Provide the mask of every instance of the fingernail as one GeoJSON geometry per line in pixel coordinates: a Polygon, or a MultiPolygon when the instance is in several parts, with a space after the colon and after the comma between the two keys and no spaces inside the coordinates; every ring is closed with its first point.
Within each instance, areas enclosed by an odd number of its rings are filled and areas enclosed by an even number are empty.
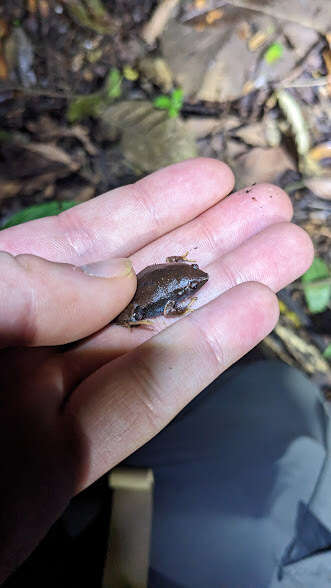
{"type": "Polygon", "coordinates": [[[130,260],[125,258],[112,258],[84,265],[78,268],[85,273],[90,276],[106,278],[125,277],[129,275],[132,271],[132,264],[130,260]]]}

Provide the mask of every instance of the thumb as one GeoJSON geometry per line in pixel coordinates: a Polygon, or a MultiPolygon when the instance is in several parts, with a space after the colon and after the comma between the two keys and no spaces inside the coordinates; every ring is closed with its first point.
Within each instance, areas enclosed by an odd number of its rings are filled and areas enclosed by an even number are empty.
{"type": "Polygon", "coordinates": [[[136,288],[136,277],[129,259],[109,259],[79,267],[63,263],[55,263],[33,255],[27,254],[15,256],[5,252],[0,252],[0,272],[2,276],[0,286],[0,347],[11,345],[39,346],[64,344],[92,334],[107,324],[123,310],[133,296],[136,288]]]}

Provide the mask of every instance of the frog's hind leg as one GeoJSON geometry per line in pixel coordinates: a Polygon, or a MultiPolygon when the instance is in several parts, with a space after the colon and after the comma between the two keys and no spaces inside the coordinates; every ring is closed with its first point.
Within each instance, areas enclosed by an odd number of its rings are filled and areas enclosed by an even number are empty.
{"type": "Polygon", "coordinates": [[[189,251],[187,251],[187,252],[180,256],[170,256],[166,258],[166,262],[169,263],[186,262],[190,263],[189,262],[195,263],[195,260],[191,260],[187,259],[187,257],[189,253],[189,251]]]}
{"type": "Polygon", "coordinates": [[[153,322],[149,320],[140,320],[138,321],[128,321],[128,323],[124,326],[127,326],[129,328],[143,325],[151,327],[153,327],[153,322]]]}
{"type": "Polygon", "coordinates": [[[183,305],[179,305],[176,301],[168,301],[165,306],[163,313],[165,317],[173,317],[187,314],[193,311],[193,309],[191,309],[192,304],[197,300],[197,297],[192,297],[188,303],[184,306],[183,305]]]}

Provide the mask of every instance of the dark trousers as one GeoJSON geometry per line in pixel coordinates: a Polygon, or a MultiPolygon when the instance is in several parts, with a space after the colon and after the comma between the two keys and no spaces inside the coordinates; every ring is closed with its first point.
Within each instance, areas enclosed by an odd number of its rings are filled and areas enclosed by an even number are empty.
{"type": "MultiPolygon", "coordinates": [[[[331,472],[326,469],[330,467],[331,453],[327,454],[327,438],[328,418],[318,390],[299,372],[279,362],[261,361],[246,366],[234,368],[216,380],[192,402],[158,435],[127,460],[127,464],[154,468],[155,484],[150,580],[150,587],[215,588],[264,588],[274,585],[286,585],[288,574],[294,574],[295,562],[331,547],[331,472]]],[[[309,582],[305,571],[306,588],[331,586],[331,550],[324,570],[320,561],[309,582]]]]}
{"type": "MultiPolygon", "coordinates": [[[[301,373],[277,361],[261,361],[250,364],[235,366],[216,380],[194,400],[159,434],[125,461],[126,465],[152,468],[155,476],[154,503],[149,588],[325,588],[331,584],[331,464],[329,419],[318,389],[301,373]]],[[[33,585],[70,587],[76,586],[100,587],[109,521],[109,499],[105,480],[101,480],[74,499],[67,510],[32,556],[8,582],[5,587],[33,585]]]]}

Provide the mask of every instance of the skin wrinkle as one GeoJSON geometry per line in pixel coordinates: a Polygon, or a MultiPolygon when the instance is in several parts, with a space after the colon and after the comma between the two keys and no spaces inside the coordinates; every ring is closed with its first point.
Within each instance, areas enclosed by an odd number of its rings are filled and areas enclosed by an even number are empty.
{"type": "MultiPolygon", "coordinates": [[[[237,268],[233,271],[233,267],[228,264],[224,258],[222,258],[219,264],[212,263],[213,269],[213,274],[216,269],[216,276],[218,273],[218,281],[223,285],[219,293],[222,293],[241,283],[249,281],[249,277],[245,276],[238,275],[237,268]]],[[[206,271],[208,272],[208,266],[206,271]]]]}
{"type": "MultiPolygon", "coordinates": [[[[152,194],[150,192],[143,183],[138,183],[132,187],[133,191],[132,196],[143,209],[142,218],[143,216],[146,226],[153,227],[148,235],[148,240],[153,240],[157,238],[162,234],[163,220],[158,214],[158,207],[154,203],[152,194]],[[146,217],[147,215],[148,222],[146,222],[146,217]]],[[[138,220],[140,217],[138,214],[138,220]]],[[[146,235],[145,238],[146,241],[146,235]]]]}
{"type": "Polygon", "coordinates": [[[217,236],[211,227],[211,224],[209,223],[208,214],[202,214],[194,221],[198,223],[198,228],[197,226],[196,230],[199,235],[201,230],[202,237],[202,241],[206,240],[206,245],[207,245],[206,249],[208,250],[208,245],[213,253],[218,250],[218,241],[217,236]]]}
{"type": "Polygon", "coordinates": [[[139,352],[135,354],[135,361],[131,364],[135,367],[128,372],[132,374],[132,382],[138,383],[134,391],[134,396],[139,400],[140,410],[142,409],[143,419],[147,418],[151,430],[159,429],[162,425],[163,421],[163,412],[164,408],[162,400],[164,396],[164,392],[160,387],[155,377],[153,369],[150,365],[151,362],[148,359],[148,354],[139,352]],[[162,415],[160,419],[160,414],[162,415]]]}
{"type": "Polygon", "coordinates": [[[37,337],[38,327],[38,322],[37,318],[39,305],[38,306],[37,293],[33,285],[32,281],[35,277],[30,275],[30,259],[27,255],[21,254],[14,258],[14,261],[17,265],[19,274],[23,271],[23,277],[18,276],[18,282],[24,282],[24,299],[23,306],[20,304],[20,318],[16,320],[18,321],[21,327],[20,344],[27,342],[32,346],[37,337]]]}
{"type": "MultiPolygon", "coordinates": [[[[211,353],[211,357],[213,358],[216,363],[216,368],[219,372],[219,366],[226,366],[225,358],[225,354],[219,341],[217,341],[216,337],[212,336],[211,335],[210,329],[205,327],[201,320],[199,321],[193,314],[189,316],[190,321],[193,323],[195,328],[199,332],[193,337],[197,336],[199,341],[203,341],[205,345],[211,353]]],[[[207,354],[209,359],[209,352],[208,354],[207,354]]]]}
{"type": "Polygon", "coordinates": [[[70,250],[73,252],[73,259],[80,258],[94,250],[97,241],[91,234],[86,223],[82,223],[78,215],[70,210],[59,214],[55,217],[60,226],[60,231],[62,231],[70,250]]]}

